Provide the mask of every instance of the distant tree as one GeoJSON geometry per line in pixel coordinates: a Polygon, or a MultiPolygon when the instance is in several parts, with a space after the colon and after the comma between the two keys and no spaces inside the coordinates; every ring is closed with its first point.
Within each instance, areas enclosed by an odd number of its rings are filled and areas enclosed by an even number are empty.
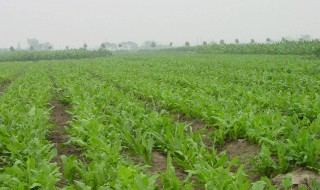
{"type": "Polygon", "coordinates": [[[299,41],[309,41],[313,38],[309,35],[301,35],[301,38],[300,36],[299,41]]]}
{"type": "Polygon", "coordinates": [[[156,46],[156,42],[154,41],[152,41],[151,46],[153,48],[157,47],[156,46]]]}
{"type": "Polygon", "coordinates": [[[65,46],[67,47],[64,49],[69,50],[69,46],[65,46]]]}
{"type": "Polygon", "coordinates": [[[33,38],[31,39],[27,39],[27,42],[30,48],[31,51],[31,49],[34,50],[49,50],[53,49],[53,45],[52,44],[48,42],[40,43],[37,39],[33,38]]]}
{"type": "Polygon", "coordinates": [[[282,37],[281,42],[285,43],[289,41],[290,40],[288,40],[284,37],[282,37]]]}
{"type": "Polygon", "coordinates": [[[239,44],[239,39],[235,39],[235,43],[238,44],[239,44]]]}
{"type": "Polygon", "coordinates": [[[21,47],[20,42],[19,42],[16,49],[19,50],[21,50],[21,47]]]}
{"type": "Polygon", "coordinates": [[[118,45],[119,48],[122,48],[123,45],[120,43],[118,45]]]}
{"type": "Polygon", "coordinates": [[[107,44],[103,43],[100,45],[100,49],[106,49],[106,45],[107,44]]]}
{"type": "Polygon", "coordinates": [[[86,43],[83,44],[83,49],[86,50],[87,48],[88,47],[86,43]]]}
{"type": "MultiPolygon", "coordinates": [[[[103,49],[111,51],[116,50],[117,50],[118,46],[117,44],[108,42],[105,42],[101,44],[100,47],[101,51],[103,49]]],[[[122,47],[126,45],[124,44],[128,42],[121,42],[122,47]]]]}
{"type": "Polygon", "coordinates": [[[186,47],[189,47],[190,46],[190,42],[186,41],[185,44],[186,47]]]}
{"type": "Polygon", "coordinates": [[[253,39],[251,39],[250,42],[250,44],[255,44],[255,40],[253,39]]]}
{"type": "Polygon", "coordinates": [[[37,39],[33,38],[31,39],[27,39],[27,42],[30,48],[30,50],[40,50],[41,49],[41,45],[37,39]]]}
{"type": "Polygon", "coordinates": [[[14,51],[15,51],[14,47],[12,46],[8,49],[13,52],[14,51]]]}
{"type": "MultiPolygon", "coordinates": [[[[138,44],[134,43],[136,42],[129,41],[125,41],[127,42],[121,42],[120,45],[121,43],[121,48],[124,50],[133,50],[138,48],[138,44]]],[[[109,50],[112,50],[114,47],[112,43],[107,43],[109,42],[105,43],[110,45],[106,46],[110,48],[109,50]]]]}
{"type": "Polygon", "coordinates": [[[267,40],[266,41],[268,44],[272,42],[272,41],[269,37],[265,39],[267,40]]]}
{"type": "Polygon", "coordinates": [[[153,40],[146,40],[148,41],[144,41],[140,46],[141,48],[146,49],[151,49],[159,46],[159,43],[153,40]]]}
{"type": "Polygon", "coordinates": [[[40,49],[43,50],[49,50],[53,49],[53,45],[51,43],[47,42],[43,43],[40,44],[40,49]]]}
{"type": "Polygon", "coordinates": [[[219,43],[222,45],[226,44],[225,43],[225,42],[222,38],[222,41],[221,39],[219,43]]]}
{"type": "Polygon", "coordinates": [[[209,44],[205,41],[203,41],[203,46],[207,46],[209,44]]]}
{"type": "Polygon", "coordinates": [[[173,46],[173,42],[170,42],[169,46],[172,47],[173,46]]]}

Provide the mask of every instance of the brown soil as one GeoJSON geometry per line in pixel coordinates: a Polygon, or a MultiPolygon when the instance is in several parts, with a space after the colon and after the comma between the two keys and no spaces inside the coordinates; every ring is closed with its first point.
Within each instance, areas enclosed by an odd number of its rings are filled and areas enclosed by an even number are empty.
{"type": "MultiPolygon", "coordinates": [[[[154,151],[152,154],[152,159],[151,166],[150,170],[149,170],[152,175],[158,174],[162,174],[166,172],[167,168],[167,157],[162,152],[158,151],[154,151]]],[[[175,173],[178,179],[182,181],[186,179],[187,175],[187,173],[179,166],[173,161],[173,165],[175,169],[175,173]]],[[[132,161],[136,164],[144,163],[144,161],[139,157],[133,155],[129,155],[132,161]]],[[[162,189],[162,181],[160,176],[155,183],[162,189]]]]}
{"type": "Polygon", "coordinates": [[[165,173],[167,168],[167,159],[165,155],[160,152],[156,151],[152,153],[152,159],[151,168],[150,170],[152,174],[161,173],[165,173]]]}
{"type": "Polygon", "coordinates": [[[214,131],[214,129],[213,127],[209,127],[208,124],[201,120],[197,119],[193,119],[186,117],[186,116],[179,113],[175,113],[173,114],[177,116],[177,118],[176,122],[181,122],[181,123],[185,122],[189,124],[191,126],[193,134],[194,133],[195,133],[199,131],[199,130],[206,129],[205,131],[206,132],[202,134],[202,138],[203,142],[207,147],[211,147],[213,146],[213,142],[208,136],[210,133],[214,131]]]}
{"type": "MultiPolygon", "coordinates": [[[[150,171],[154,174],[159,173],[165,173],[167,169],[167,160],[166,156],[163,153],[156,151],[152,153],[152,161],[151,166],[152,166],[150,171]]],[[[179,166],[173,161],[173,167],[174,165],[176,175],[179,180],[184,180],[187,176],[187,175],[181,167],[179,166]]]]}
{"type": "Polygon", "coordinates": [[[303,187],[304,187],[307,189],[313,189],[312,186],[312,182],[315,181],[316,183],[320,183],[320,174],[317,173],[313,171],[311,171],[305,168],[298,168],[286,174],[280,174],[275,177],[271,179],[272,183],[278,186],[279,187],[281,187],[282,180],[289,174],[293,175],[292,176],[291,180],[293,185],[291,189],[299,189],[303,187]]]}
{"type": "MultiPolygon", "coordinates": [[[[228,155],[229,160],[233,159],[235,157],[239,157],[239,161],[246,166],[244,167],[245,171],[249,171],[252,169],[252,165],[250,163],[250,158],[252,158],[259,154],[260,150],[261,150],[259,146],[257,145],[251,144],[247,141],[243,139],[239,139],[239,140],[228,143],[221,148],[220,152],[226,151],[227,157],[228,155]]],[[[259,180],[259,174],[253,173],[248,173],[248,178],[253,181],[255,181],[259,180]]],[[[237,168],[231,168],[236,172],[237,168]]]]}
{"type": "Polygon", "coordinates": [[[201,120],[193,119],[191,119],[180,113],[172,113],[177,116],[177,122],[181,122],[181,123],[185,122],[189,123],[189,124],[192,128],[194,133],[195,132],[196,132],[206,127],[206,123],[201,120]]]}
{"type": "MultiPolygon", "coordinates": [[[[51,115],[51,122],[57,127],[53,129],[53,131],[48,135],[48,140],[55,144],[55,148],[57,149],[57,156],[51,161],[57,163],[59,168],[59,170],[63,175],[63,169],[62,164],[61,155],[71,156],[72,155],[76,155],[79,157],[81,154],[78,148],[74,146],[69,145],[65,145],[65,143],[67,143],[69,137],[65,130],[65,126],[67,126],[68,120],[69,122],[72,118],[70,114],[65,111],[70,107],[65,105],[64,105],[57,100],[58,99],[53,99],[51,102],[51,106],[53,107],[51,115]]],[[[61,180],[56,186],[61,187],[63,183],[65,183],[63,176],[61,180]]]]}
{"type": "MultiPolygon", "coordinates": [[[[165,173],[167,169],[167,160],[166,156],[163,153],[156,151],[152,153],[152,157],[151,170],[150,170],[152,174],[160,173],[165,173]]],[[[174,161],[172,161],[172,164],[175,169],[175,176],[181,181],[185,180],[186,179],[188,175],[181,166],[180,166],[174,161]]],[[[199,182],[195,176],[192,176],[191,180],[192,180],[194,184],[198,184],[199,182]]],[[[158,178],[156,182],[158,186],[162,189],[161,186],[162,186],[161,182],[161,178],[158,178]]],[[[196,187],[195,189],[199,190],[203,188],[196,187]]]]}

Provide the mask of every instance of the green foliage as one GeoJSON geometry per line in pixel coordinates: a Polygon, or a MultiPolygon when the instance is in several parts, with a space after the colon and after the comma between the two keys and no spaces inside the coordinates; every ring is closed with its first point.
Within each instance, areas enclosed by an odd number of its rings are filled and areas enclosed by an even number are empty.
{"type": "Polygon", "coordinates": [[[319,57],[320,42],[319,40],[307,41],[283,41],[274,43],[268,42],[266,44],[262,43],[255,43],[254,40],[247,44],[239,44],[239,41],[235,41],[236,44],[227,44],[222,40],[220,40],[220,44],[214,44],[207,46],[199,46],[191,48],[182,47],[174,49],[166,50],[161,51],[176,52],[194,52],[202,54],[260,54],[283,55],[314,55],[319,57]]]}
{"type": "Polygon", "coordinates": [[[49,80],[48,75],[38,72],[38,68],[47,74],[47,67],[42,65],[34,65],[29,68],[29,72],[20,78],[16,79],[1,97],[0,102],[0,148],[1,154],[0,187],[10,189],[54,189],[61,175],[56,164],[50,161],[56,156],[57,151],[46,139],[46,134],[53,125],[49,125],[50,113],[47,107],[50,96],[51,84],[49,80]]]}
{"type": "Polygon", "coordinates": [[[270,190],[275,190],[280,189],[277,186],[273,185],[269,178],[265,177],[262,177],[261,180],[254,183],[253,184],[251,190],[261,190],[265,189],[270,190]]]}
{"type": "Polygon", "coordinates": [[[289,175],[279,187],[274,186],[269,178],[278,173],[286,173],[294,167],[305,166],[319,171],[320,93],[318,60],[304,60],[297,56],[229,55],[185,55],[131,56],[122,56],[103,59],[57,61],[34,63],[0,63],[0,81],[11,80],[11,84],[0,96],[0,186],[9,189],[47,188],[54,189],[59,179],[63,176],[66,182],[64,189],[192,189],[196,188],[219,189],[267,189],[290,188],[289,175]],[[58,151],[46,140],[46,136],[53,126],[50,122],[50,108],[49,103],[52,98],[59,99],[61,103],[71,107],[66,111],[72,115],[72,120],[68,122],[67,132],[69,136],[68,144],[74,144],[82,150],[82,156],[61,156],[64,174],[59,173],[57,163],[51,163],[58,151]],[[225,152],[217,151],[227,142],[244,138],[252,144],[261,145],[262,150],[252,161],[254,171],[264,177],[253,183],[248,177],[247,167],[239,162],[239,158],[229,159],[225,152]],[[167,170],[163,173],[155,171],[157,160],[152,156],[155,149],[165,155],[161,160],[167,159],[167,170]],[[181,169],[187,175],[186,179],[180,181],[176,175],[181,169]],[[22,69],[27,72],[17,79],[12,80],[22,69]],[[186,122],[178,121],[174,113],[179,113],[186,122]],[[202,121],[205,125],[201,126],[190,120],[202,121]],[[163,181],[160,188],[156,182],[163,181]],[[61,95],[53,97],[57,91],[61,95]]]}
{"type": "Polygon", "coordinates": [[[319,169],[320,167],[318,161],[319,161],[320,149],[320,140],[315,137],[315,135],[310,133],[308,129],[302,129],[296,134],[299,138],[292,139],[287,139],[287,144],[291,157],[292,155],[291,159],[296,161],[299,164],[306,166],[310,166],[319,169]]]}
{"type": "Polygon", "coordinates": [[[72,183],[75,178],[76,171],[77,169],[76,164],[77,166],[77,156],[73,155],[70,157],[68,157],[64,155],[62,155],[61,158],[64,171],[64,177],[70,182],[68,183],[72,183]]]}
{"type": "Polygon", "coordinates": [[[177,190],[181,188],[183,186],[187,189],[191,188],[183,184],[180,180],[179,180],[175,174],[175,169],[173,165],[172,164],[172,159],[170,155],[171,154],[168,154],[167,159],[167,169],[165,173],[161,174],[162,184],[162,188],[165,189],[177,190]]]}
{"type": "Polygon", "coordinates": [[[286,176],[283,180],[281,184],[282,186],[285,190],[289,189],[292,185],[292,175],[289,174],[287,175],[286,176]]]}
{"type": "Polygon", "coordinates": [[[262,145],[260,154],[256,156],[257,157],[251,159],[251,162],[254,168],[254,171],[258,172],[261,176],[265,176],[270,177],[278,168],[278,167],[274,160],[272,159],[270,150],[266,145],[262,145]]]}
{"type": "Polygon", "coordinates": [[[6,53],[1,53],[0,56],[0,62],[4,62],[23,61],[30,61],[51,60],[55,60],[74,59],[82,59],[89,58],[104,57],[108,57],[112,55],[113,54],[109,51],[105,50],[94,51],[82,50],[58,50],[54,51],[14,51],[6,53]]]}

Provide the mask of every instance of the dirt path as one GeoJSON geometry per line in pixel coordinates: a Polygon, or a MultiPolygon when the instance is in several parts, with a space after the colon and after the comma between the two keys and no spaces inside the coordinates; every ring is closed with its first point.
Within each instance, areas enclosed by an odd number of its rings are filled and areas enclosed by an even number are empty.
{"type": "MultiPolygon", "coordinates": [[[[58,164],[59,170],[62,174],[64,174],[61,157],[63,155],[69,156],[73,155],[77,155],[79,157],[81,154],[80,150],[77,147],[69,145],[65,145],[68,141],[69,137],[65,129],[66,126],[68,126],[68,121],[71,121],[72,117],[66,110],[71,107],[70,106],[62,104],[56,99],[52,99],[50,105],[52,106],[51,121],[56,127],[52,130],[48,137],[49,141],[55,144],[55,148],[57,149],[57,155],[52,161],[52,162],[56,162],[58,164]]],[[[63,177],[57,185],[58,187],[62,187],[62,186],[65,182],[64,178],[63,177]]]]}

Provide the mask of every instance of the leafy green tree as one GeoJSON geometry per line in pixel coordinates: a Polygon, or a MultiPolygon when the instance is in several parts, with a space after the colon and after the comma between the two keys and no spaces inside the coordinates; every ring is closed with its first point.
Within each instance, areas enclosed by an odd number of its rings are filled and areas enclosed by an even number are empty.
{"type": "Polygon", "coordinates": [[[172,47],[173,46],[173,42],[170,42],[169,46],[172,47]]]}
{"type": "Polygon", "coordinates": [[[250,42],[250,44],[255,44],[255,40],[253,39],[251,39],[250,42]]]}
{"type": "Polygon", "coordinates": [[[87,48],[88,47],[86,43],[83,44],[83,49],[86,50],[87,48]]]}
{"type": "Polygon", "coordinates": [[[221,39],[219,43],[222,45],[226,44],[225,43],[225,42],[222,38],[222,41],[221,39]]]}
{"type": "Polygon", "coordinates": [[[239,39],[235,39],[235,43],[238,44],[239,44],[239,39]]]}
{"type": "Polygon", "coordinates": [[[209,44],[205,41],[203,41],[203,46],[207,46],[209,44]]]}
{"type": "Polygon", "coordinates": [[[186,41],[185,44],[186,47],[189,47],[190,46],[190,42],[186,41]]]}
{"type": "Polygon", "coordinates": [[[14,51],[15,51],[14,47],[12,46],[8,49],[13,52],[14,51]]]}

